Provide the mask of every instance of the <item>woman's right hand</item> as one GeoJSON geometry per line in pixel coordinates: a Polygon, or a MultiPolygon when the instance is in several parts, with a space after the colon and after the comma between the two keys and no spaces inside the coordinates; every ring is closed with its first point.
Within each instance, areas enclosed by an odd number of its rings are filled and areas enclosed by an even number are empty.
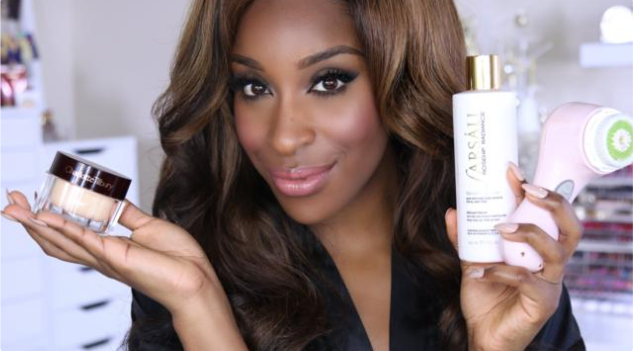
{"type": "Polygon", "coordinates": [[[160,303],[172,313],[187,309],[191,303],[202,297],[217,299],[211,304],[231,313],[227,297],[207,256],[195,239],[184,229],[170,222],[148,215],[127,200],[119,223],[133,231],[129,238],[121,236],[101,236],[58,215],[47,211],[34,214],[26,197],[18,191],[6,192],[10,204],[2,211],[4,216],[19,221],[46,254],[61,260],[92,267],[105,275],[140,291],[160,303]]]}

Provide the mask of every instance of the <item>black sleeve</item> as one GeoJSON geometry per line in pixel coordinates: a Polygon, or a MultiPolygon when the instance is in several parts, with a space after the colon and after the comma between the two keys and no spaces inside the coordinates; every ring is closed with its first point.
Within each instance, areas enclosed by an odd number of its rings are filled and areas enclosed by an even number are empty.
{"type": "Polygon", "coordinates": [[[563,288],[558,308],[546,323],[526,350],[531,351],[586,351],[585,345],[578,326],[574,316],[573,317],[571,302],[568,291],[564,283],[563,288]]]}
{"type": "Polygon", "coordinates": [[[128,350],[133,351],[177,351],[184,350],[173,327],[171,316],[168,310],[159,303],[138,291],[132,289],[132,300],[131,311],[132,327],[130,330],[127,341],[128,350]]]}

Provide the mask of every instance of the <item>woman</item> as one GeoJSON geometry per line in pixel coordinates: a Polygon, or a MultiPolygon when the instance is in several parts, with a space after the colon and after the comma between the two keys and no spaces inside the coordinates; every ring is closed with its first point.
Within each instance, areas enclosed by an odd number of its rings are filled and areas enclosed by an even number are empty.
{"type": "Polygon", "coordinates": [[[579,350],[584,348],[563,283],[564,267],[580,239],[581,227],[568,202],[553,191],[540,199],[512,165],[507,176],[519,202],[524,197],[551,211],[561,230],[561,239],[557,243],[537,227],[525,224],[499,226],[507,239],[528,242],[545,258],[545,270],[535,274],[499,263],[486,265],[458,261],[452,140],[451,95],[464,89],[464,41],[456,10],[451,0],[367,1],[312,0],[198,1],[193,3],[172,69],[171,84],[155,106],[165,157],[151,217],[129,203],[119,222],[133,231],[131,237],[101,237],[49,213],[32,214],[25,196],[13,191],[4,214],[21,222],[47,254],[66,261],[88,265],[133,287],[132,325],[127,342],[130,350],[330,350],[579,350]]]}

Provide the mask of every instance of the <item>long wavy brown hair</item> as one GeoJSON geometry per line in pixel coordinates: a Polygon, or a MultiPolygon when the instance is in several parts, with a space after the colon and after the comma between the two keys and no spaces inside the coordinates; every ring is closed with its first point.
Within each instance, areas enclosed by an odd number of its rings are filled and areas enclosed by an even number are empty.
{"type": "MultiPolygon", "coordinates": [[[[191,233],[205,250],[229,297],[241,332],[251,350],[294,350],[317,349],[319,339],[333,329],[327,322],[322,280],[314,267],[315,237],[307,226],[297,223],[285,213],[240,146],[233,121],[233,96],[226,84],[230,76],[229,58],[238,22],[251,1],[225,0],[194,0],[172,66],[170,85],[153,106],[165,155],[153,205],[153,214],[178,224],[191,233]]],[[[447,237],[444,216],[447,207],[455,207],[452,113],[452,95],[465,89],[465,47],[461,25],[453,0],[345,0],[364,51],[380,116],[390,135],[390,141],[397,153],[399,188],[395,213],[394,246],[410,262],[427,271],[441,293],[443,311],[440,317],[440,347],[445,350],[467,350],[467,333],[459,302],[461,274],[458,256],[447,237]]],[[[135,322],[129,333],[126,345],[132,350],[143,340],[161,340],[179,345],[168,315],[135,322]]]]}

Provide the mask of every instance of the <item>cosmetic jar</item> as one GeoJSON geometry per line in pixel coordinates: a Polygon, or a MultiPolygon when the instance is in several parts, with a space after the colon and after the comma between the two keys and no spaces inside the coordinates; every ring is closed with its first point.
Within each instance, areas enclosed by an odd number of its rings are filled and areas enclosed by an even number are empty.
{"type": "Polygon", "coordinates": [[[41,186],[36,200],[33,206],[33,212],[50,211],[100,234],[107,234],[115,227],[122,212],[125,204],[125,197],[131,183],[130,179],[114,171],[74,155],[58,151],[47,174],[46,178],[41,186]]]}

